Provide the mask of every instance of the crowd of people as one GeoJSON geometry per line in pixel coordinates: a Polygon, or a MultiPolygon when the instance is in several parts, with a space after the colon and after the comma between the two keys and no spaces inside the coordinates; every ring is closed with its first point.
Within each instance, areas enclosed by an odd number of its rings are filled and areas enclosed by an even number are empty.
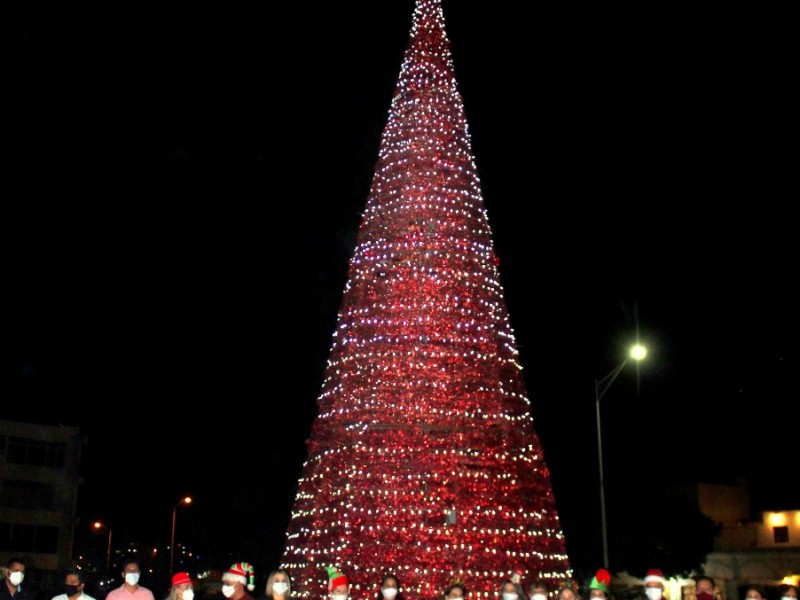
{"type": "MultiPolygon", "coordinates": [[[[285,569],[276,569],[269,574],[264,593],[256,598],[249,593],[255,591],[255,576],[253,566],[246,562],[237,562],[221,575],[221,600],[294,600],[291,578],[285,569]]],[[[121,574],[122,585],[109,591],[104,598],[96,599],[84,591],[86,584],[83,572],[78,569],[69,570],[64,576],[62,592],[53,596],[49,600],[155,600],[153,592],[139,583],[141,572],[140,564],[135,558],[123,562],[121,574]]],[[[557,589],[552,589],[549,580],[537,580],[531,583],[526,592],[520,582],[521,572],[517,571],[510,578],[502,582],[498,590],[499,600],[583,600],[579,584],[571,579],[560,580],[557,589]]],[[[23,584],[25,577],[25,564],[21,558],[11,558],[3,570],[3,579],[0,583],[0,600],[41,600],[41,596],[35,598],[23,584]]],[[[351,600],[351,586],[348,576],[333,567],[326,567],[328,578],[328,595],[320,600],[351,600]]],[[[172,575],[170,588],[165,600],[195,600],[195,582],[188,572],[179,572],[172,575]]],[[[793,585],[783,585],[778,589],[778,599],[770,598],[765,589],[755,584],[746,587],[742,598],[728,600],[798,600],[798,587],[793,585]]],[[[611,574],[606,569],[598,569],[586,590],[587,600],[611,600],[611,574]]],[[[659,569],[650,569],[643,579],[643,590],[646,600],[663,600],[666,580],[659,569]]],[[[399,579],[394,573],[387,573],[382,577],[374,600],[404,600],[399,579]]],[[[695,578],[695,600],[720,600],[720,595],[714,579],[701,574],[695,578]]],[[[441,600],[465,600],[469,597],[465,582],[455,581],[442,590],[441,600]]]]}

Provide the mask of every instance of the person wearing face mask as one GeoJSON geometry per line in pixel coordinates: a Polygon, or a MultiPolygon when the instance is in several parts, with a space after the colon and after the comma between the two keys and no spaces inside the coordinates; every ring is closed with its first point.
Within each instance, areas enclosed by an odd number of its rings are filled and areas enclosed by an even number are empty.
{"type": "Polygon", "coordinates": [[[185,572],[181,572],[173,575],[172,580],[172,586],[170,589],[167,600],[194,600],[193,582],[189,574],[185,572]]]}
{"type": "Polygon", "coordinates": [[[559,590],[557,596],[557,600],[581,600],[581,597],[579,593],[579,585],[575,580],[571,579],[559,580],[559,590]]]}
{"type": "Polygon", "coordinates": [[[529,586],[528,593],[529,600],[548,600],[550,591],[549,583],[545,580],[540,579],[534,582],[529,586]]]}
{"type": "Polygon", "coordinates": [[[23,589],[22,583],[25,577],[25,565],[21,558],[11,558],[8,562],[4,570],[5,576],[3,581],[0,585],[0,600],[30,600],[32,596],[27,589],[23,589]]]}
{"type": "Polygon", "coordinates": [[[746,588],[744,596],[745,600],[767,600],[767,594],[764,588],[760,586],[756,585],[750,585],[746,588]]]}
{"type": "Polygon", "coordinates": [[[798,589],[796,586],[789,584],[782,584],[778,589],[780,600],[798,600],[798,589]]]}
{"type": "Polygon", "coordinates": [[[455,582],[446,588],[443,594],[443,600],[464,600],[467,595],[467,591],[464,585],[460,582],[455,582]]]}
{"type": "Polygon", "coordinates": [[[662,599],[666,581],[660,569],[649,569],[644,579],[644,590],[648,600],[660,600],[662,599]]]}
{"type": "Polygon", "coordinates": [[[403,595],[400,589],[399,579],[393,574],[390,573],[383,576],[378,594],[377,600],[403,600],[403,595]]]}
{"type": "Polygon", "coordinates": [[[502,600],[525,600],[525,596],[524,591],[520,585],[511,580],[504,580],[500,589],[500,596],[502,600]]]}
{"type": "Polygon", "coordinates": [[[710,576],[698,576],[695,581],[695,594],[696,600],[715,600],[716,596],[716,588],[715,581],[710,576]]]}
{"type": "Polygon", "coordinates": [[[253,600],[253,597],[247,592],[255,590],[254,579],[254,571],[252,565],[246,562],[240,562],[232,565],[222,576],[222,595],[229,600],[253,600]]]}
{"type": "Polygon", "coordinates": [[[328,574],[329,581],[328,584],[328,593],[330,600],[345,600],[349,599],[350,587],[349,579],[337,569],[330,567],[325,567],[328,574]]]}
{"type": "Polygon", "coordinates": [[[112,590],[106,595],[106,600],[154,600],[153,594],[149,589],[139,585],[140,575],[141,571],[139,562],[135,559],[127,559],[123,564],[121,573],[125,583],[120,587],[112,590]]]}
{"type": "Polygon", "coordinates": [[[611,580],[611,573],[605,569],[599,569],[596,573],[589,585],[589,596],[590,600],[607,600],[609,595],[609,591],[611,580]]]}
{"type": "Polygon", "coordinates": [[[271,572],[267,580],[265,594],[258,597],[257,600],[291,600],[291,581],[287,572],[282,569],[278,569],[271,572]]]}
{"type": "Polygon", "coordinates": [[[62,593],[53,597],[52,600],[95,600],[92,597],[84,593],[84,588],[85,584],[83,572],[76,570],[69,570],[66,574],[62,593]]]}

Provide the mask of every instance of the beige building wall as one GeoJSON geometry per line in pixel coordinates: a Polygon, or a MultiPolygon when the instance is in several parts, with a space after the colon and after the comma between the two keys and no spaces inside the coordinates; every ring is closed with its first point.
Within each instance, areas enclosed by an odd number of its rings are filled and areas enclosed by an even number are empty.
{"type": "Polygon", "coordinates": [[[751,583],[773,589],[788,578],[796,577],[800,571],[800,509],[778,512],[764,512],[751,516],[748,491],[746,485],[720,485],[703,483],[698,485],[698,500],[701,511],[723,527],[715,541],[715,550],[707,556],[704,565],[704,572],[713,577],[729,599],[739,599],[739,587],[751,583]]]}
{"type": "Polygon", "coordinates": [[[65,568],[72,558],[79,486],[81,482],[79,474],[80,459],[83,440],[77,427],[49,426],[5,420],[0,420],[0,563],[5,564],[10,557],[22,557],[29,568],[45,571],[54,571],[65,568]]]}

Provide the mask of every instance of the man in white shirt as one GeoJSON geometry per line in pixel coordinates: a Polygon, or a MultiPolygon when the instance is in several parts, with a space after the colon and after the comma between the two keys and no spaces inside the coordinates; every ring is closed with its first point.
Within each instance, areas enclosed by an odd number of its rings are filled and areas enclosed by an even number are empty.
{"type": "Polygon", "coordinates": [[[71,571],[66,574],[64,584],[64,592],[53,597],[52,600],[96,600],[83,592],[84,586],[85,584],[82,572],[76,571],[71,571]]]}

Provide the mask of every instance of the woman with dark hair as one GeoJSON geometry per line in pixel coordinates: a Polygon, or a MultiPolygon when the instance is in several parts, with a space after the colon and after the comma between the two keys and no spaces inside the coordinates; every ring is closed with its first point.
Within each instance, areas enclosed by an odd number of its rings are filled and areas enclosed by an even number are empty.
{"type": "Polygon", "coordinates": [[[550,589],[549,583],[545,579],[540,579],[533,582],[528,589],[528,594],[529,600],[548,600],[550,589]]]}
{"type": "Polygon", "coordinates": [[[717,597],[715,580],[711,577],[706,575],[698,575],[695,579],[695,600],[713,600],[717,597]]]}
{"type": "Polygon", "coordinates": [[[756,585],[750,585],[746,587],[744,596],[745,600],[767,600],[767,594],[764,588],[760,586],[756,585]]]}
{"type": "Polygon", "coordinates": [[[377,598],[377,600],[403,600],[403,595],[400,588],[399,580],[393,573],[388,573],[383,576],[377,598]]]}
{"type": "Polygon", "coordinates": [[[525,600],[525,592],[520,584],[508,579],[502,582],[499,594],[502,600],[525,600]]]}
{"type": "Polygon", "coordinates": [[[557,594],[557,600],[581,600],[581,597],[579,593],[579,585],[575,580],[571,579],[559,580],[559,588],[557,594]]]}
{"type": "Polygon", "coordinates": [[[780,600],[798,600],[798,590],[797,586],[789,584],[783,584],[778,588],[780,600]]]}
{"type": "Polygon", "coordinates": [[[463,583],[459,582],[455,582],[448,586],[445,590],[443,594],[443,600],[463,600],[467,596],[467,591],[463,583]]]}

